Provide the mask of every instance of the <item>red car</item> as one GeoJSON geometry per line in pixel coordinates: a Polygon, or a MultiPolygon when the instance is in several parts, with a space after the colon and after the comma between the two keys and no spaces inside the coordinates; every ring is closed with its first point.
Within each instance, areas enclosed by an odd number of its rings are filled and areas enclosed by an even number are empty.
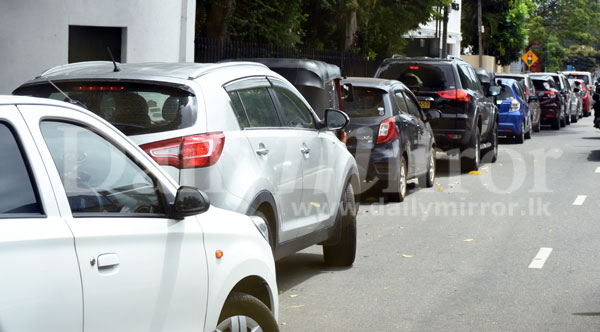
{"type": "Polygon", "coordinates": [[[584,81],[581,79],[569,79],[569,82],[571,82],[572,86],[580,89],[579,95],[581,95],[583,116],[586,117],[590,115],[591,113],[590,109],[591,105],[590,94],[591,94],[586,87],[584,81]]]}

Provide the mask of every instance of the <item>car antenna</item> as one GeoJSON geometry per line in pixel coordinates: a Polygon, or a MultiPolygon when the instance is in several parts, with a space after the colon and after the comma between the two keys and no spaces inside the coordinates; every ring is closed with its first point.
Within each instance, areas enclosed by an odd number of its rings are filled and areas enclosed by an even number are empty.
{"type": "Polygon", "coordinates": [[[113,72],[117,72],[120,71],[114,58],[110,48],[111,47],[107,46],[107,50],[112,61],[114,66],[113,72]]]}
{"type": "Polygon", "coordinates": [[[79,101],[71,98],[53,82],[47,77],[45,77],[46,81],[49,83],[59,92],[67,99],[69,103],[88,109],[86,105],[79,101]]]}

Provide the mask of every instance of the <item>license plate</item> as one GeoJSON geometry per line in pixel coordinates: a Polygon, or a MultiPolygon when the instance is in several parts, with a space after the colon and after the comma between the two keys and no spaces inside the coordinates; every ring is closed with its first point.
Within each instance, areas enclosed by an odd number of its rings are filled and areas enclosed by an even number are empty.
{"type": "Polygon", "coordinates": [[[430,101],[424,101],[420,100],[419,103],[422,109],[426,109],[430,108],[430,101]]]}

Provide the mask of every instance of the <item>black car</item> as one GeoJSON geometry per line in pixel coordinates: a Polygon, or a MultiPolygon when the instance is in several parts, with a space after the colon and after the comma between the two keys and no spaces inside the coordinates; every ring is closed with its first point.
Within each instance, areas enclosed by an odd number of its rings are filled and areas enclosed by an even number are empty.
{"type": "Polygon", "coordinates": [[[549,76],[553,79],[556,84],[557,89],[563,101],[562,105],[564,109],[563,111],[564,113],[561,117],[561,121],[560,126],[563,127],[571,124],[571,116],[576,112],[575,108],[577,103],[575,93],[571,91],[570,84],[567,79],[566,76],[559,72],[547,72],[543,73],[531,73],[532,77],[543,76],[549,76]]]}
{"type": "Polygon", "coordinates": [[[388,193],[402,201],[406,195],[407,181],[417,179],[422,187],[432,187],[436,174],[436,146],[433,132],[429,120],[441,117],[441,113],[435,110],[423,111],[413,93],[401,82],[394,80],[352,77],[343,80],[342,84],[350,84],[352,88],[352,98],[348,98],[343,101],[344,110],[351,120],[347,128],[348,136],[347,147],[357,161],[361,180],[365,183],[386,185],[383,193],[388,193]]]}
{"type": "Polygon", "coordinates": [[[545,75],[532,75],[531,78],[534,86],[536,90],[541,110],[540,122],[543,124],[550,124],[554,130],[558,130],[566,125],[565,101],[564,100],[559,87],[551,76],[545,75]]]}
{"type": "Polygon", "coordinates": [[[482,150],[489,149],[489,159],[493,162],[497,159],[498,143],[498,111],[491,97],[499,92],[499,87],[493,85],[485,92],[473,67],[458,57],[449,57],[448,59],[395,57],[383,60],[374,77],[393,79],[403,82],[417,97],[422,109],[436,109],[442,112],[442,118],[431,120],[431,125],[435,134],[436,143],[438,148],[450,154],[460,153],[462,171],[478,170],[480,163],[482,150]]]}

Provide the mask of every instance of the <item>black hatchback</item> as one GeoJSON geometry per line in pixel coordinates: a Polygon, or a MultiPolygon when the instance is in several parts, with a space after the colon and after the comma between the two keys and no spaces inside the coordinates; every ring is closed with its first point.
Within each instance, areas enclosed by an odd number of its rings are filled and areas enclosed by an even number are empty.
{"type": "Polygon", "coordinates": [[[354,156],[357,162],[361,179],[365,185],[360,187],[372,187],[377,184],[385,186],[384,192],[402,201],[406,195],[407,181],[418,179],[420,186],[432,187],[436,176],[435,140],[429,119],[441,117],[441,112],[434,110],[426,113],[421,109],[415,96],[405,85],[398,81],[370,78],[349,77],[341,82],[353,87],[351,97],[343,100],[344,110],[351,120],[349,125],[346,129],[348,134],[347,147],[354,156]]]}

